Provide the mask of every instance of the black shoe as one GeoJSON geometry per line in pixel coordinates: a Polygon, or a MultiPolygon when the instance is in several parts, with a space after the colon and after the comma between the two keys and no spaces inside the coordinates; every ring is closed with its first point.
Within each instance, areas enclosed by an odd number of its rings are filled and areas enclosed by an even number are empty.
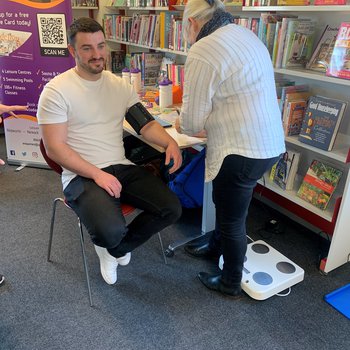
{"type": "Polygon", "coordinates": [[[215,291],[222,293],[222,294],[230,296],[235,298],[236,299],[240,298],[242,295],[242,291],[240,286],[235,286],[233,287],[225,285],[221,280],[221,274],[217,275],[211,275],[205,272],[200,272],[198,275],[199,280],[209,289],[215,291]]]}
{"type": "Polygon", "coordinates": [[[218,261],[220,254],[216,252],[213,252],[209,247],[209,243],[207,242],[208,243],[204,243],[197,245],[188,245],[184,247],[185,252],[191,256],[208,260],[213,260],[218,261]]]}
{"type": "Polygon", "coordinates": [[[2,285],[5,279],[4,276],[0,274],[0,287],[2,285]]]}

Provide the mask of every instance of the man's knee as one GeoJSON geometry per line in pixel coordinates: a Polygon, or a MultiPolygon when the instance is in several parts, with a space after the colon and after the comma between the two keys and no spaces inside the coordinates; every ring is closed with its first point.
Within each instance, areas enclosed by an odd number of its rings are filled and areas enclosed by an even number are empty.
{"type": "Polygon", "coordinates": [[[181,216],[182,214],[182,207],[180,202],[176,196],[174,196],[174,199],[168,202],[167,206],[162,210],[164,217],[167,217],[169,221],[169,224],[175,223],[181,216]]]}
{"type": "Polygon", "coordinates": [[[121,241],[125,236],[128,230],[125,224],[111,224],[101,225],[95,228],[94,232],[92,234],[94,244],[104,247],[108,249],[114,248],[119,245],[121,241]]]}

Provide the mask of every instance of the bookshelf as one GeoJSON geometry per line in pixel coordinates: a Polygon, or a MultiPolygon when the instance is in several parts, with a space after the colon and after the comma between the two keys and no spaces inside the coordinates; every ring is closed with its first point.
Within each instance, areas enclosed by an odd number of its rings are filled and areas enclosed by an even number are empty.
{"type": "MultiPolygon", "coordinates": [[[[256,196],[278,210],[322,235],[324,234],[331,240],[328,256],[320,261],[320,270],[325,274],[350,261],[350,237],[348,230],[350,223],[350,173],[349,169],[350,159],[350,105],[346,111],[333,150],[328,152],[299,142],[297,136],[286,137],[286,146],[301,152],[301,159],[293,190],[289,191],[284,191],[269,180],[267,175],[258,185],[256,191],[256,196]],[[300,199],[296,194],[309,165],[313,159],[321,160],[343,170],[343,176],[332,198],[327,210],[321,210],[300,199]]],[[[268,12],[293,14],[301,18],[306,17],[317,21],[316,34],[320,35],[326,24],[339,26],[341,22],[349,21],[350,5],[335,5],[333,6],[276,6],[242,7],[242,14],[248,14],[256,17],[256,13],[263,13],[268,12]]],[[[284,77],[295,80],[298,84],[308,84],[313,95],[317,94],[328,97],[346,101],[350,104],[350,80],[329,77],[322,73],[300,68],[275,68],[276,77],[284,77]]],[[[315,45],[318,39],[316,35],[315,45]]]]}
{"type": "MultiPolygon", "coordinates": [[[[130,38],[125,39],[125,37],[117,33],[114,37],[107,37],[108,42],[111,43],[124,45],[128,47],[136,47],[174,54],[185,56],[184,51],[176,48],[172,49],[162,45],[155,46],[153,45],[145,45],[145,42],[135,41],[131,33],[137,32],[136,36],[139,41],[139,34],[141,31],[140,38],[144,30],[144,23],[142,22],[144,18],[153,16],[153,20],[149,22],[146,18],[145,31],[152,32],[152,38],[156,27],[161,26],[161,23],[157,26],[155,16],[159,17],[160,14],[169,13],[170,10],[171,13],[180,17],[182,12],[177,10],[172,6],[149,7],[105,6],[105,10],[103,19],[105,23],[107,18],[112,22],[113,32],[116,27],[121,27],[120,32],[124,30],[124,18],[132,17],[127,24],[129,27],[130,38]],[[134,23],[134,16],[138,16],[142,20],[135,27],[134,23]],[[119,15],[122,19],[115,17],[119,15]]],[[[159,33],[160,36],[167,37],[167,35],[164,31],[160,30],[159,33]]],[[[168,17],[167,19],[163,19],[166,27],[170,20],[168,17]]],[[[181,40],[174,40],[175,43],[181,40]]],[[[163,20],[158,19],[159,23],[163,20]]]]}
{"type": "Polygon", "coordinates": [[[71,0],[71,4],[73,12],[73,17],[75,18],[85,16],[87,12],[89,17],[94,18],[94,11],[97,11],[99,8],[99,0],[71,0]]]}
{"type": "MultiPolygon", "coordinates": [[[[324,74],[300,68],[275,68],[276,77],[284,77],[295,80],[298,84],[308,84],[312,93],[349,102],[348,109],[344,116],[333,150],[328,152],[316,148],[299,142],[297,137],[286,137],[286,145],[302,153],[294,187],[291,191],[284,191],[266,177],[258,185],[256,189],[256,196],[278,210],[316,232],[326,236],[331,240],[328,256],[320,262],[320,270],[325,274],[350,261],[350,236],[348,232],[350,225],[350,173],[349,169],[350,159],[350,80],[329,77],[324,74]],[[343,170],[343,176],[332,198],[327,210],[320,210],[295,195],[310,164],[313,159],[317,159],[333,165],[343,170]]],[[[325,24],[338,25],[344,21],[349,21],[350,5],[318,6],[261,6],[257,7],[233,6],[227,5],[227,9],[232,13],[250,17],[258,17],[263,12],[297,14],[300,18],[307,17],[317,21],[316,33],[320,35],[325,24]]],[[[132,43],[124,41],[109,39],[108,42],[112,44],[120,44],[125,46],[172,53],[185,58],[187,53],[132,43]]],[[[159,8],[132,8],[133,11],[148,11],[157,12],[159,8]]],[[[117,8],[113,7],[112,10],[131,11],[131,8],[117,8]]],[[[184,6],[175,6],[176,10],[182,11],[184,6]]],[[[315,43],[318,39],[316,34],[315,43]]],[[[160,11],[164,11],[163,7],[160,11]]]]}
{"type": "Polygon", "coordinates": [[[321,6],[323,5],[317,6],[310,5],[308,6],[243,6],[242,9],[243,12],[345,12],[350,12],[350,5],[343,5],[321,6]]]}

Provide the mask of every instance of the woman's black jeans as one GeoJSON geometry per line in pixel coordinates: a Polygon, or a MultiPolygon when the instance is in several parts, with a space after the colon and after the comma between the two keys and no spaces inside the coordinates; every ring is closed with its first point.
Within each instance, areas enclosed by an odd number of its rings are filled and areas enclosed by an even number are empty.
{"type": "Polygon", "coordinates": [[[133,250],[145,242],[154,234],[175,222],[181,215],[182,208],[177,196],[158,178],[140,166],[128,165],[115,165],[102,169],[117,178],[123,186],[120,199],[111,196],[91,179],[77,176],[70,182],[64,191],[67,202],[77,214],[88,231],[94,244],[107,248],[111,255],[118,258],[133,250]],[[120,207],[121,202],[143,210],[127,227],[120,207]]]}
{"type": "Polygon", "coordinates": [[[268,159],[252,159],[237,155],[230,155],[225,158],[218,174],[213,181],[213,199],[216,209],[216,226],[215,231],[209,243],[211,249],[218,252],[222,252],[224,260],[224,265],[221,278],[222,282],[229,286],[239,286],[241,282],[244,259],[247,247],[246,226],[246,219],[253,192],[257,182],[263,175],[280,157],[276,157],[268,159]]]}

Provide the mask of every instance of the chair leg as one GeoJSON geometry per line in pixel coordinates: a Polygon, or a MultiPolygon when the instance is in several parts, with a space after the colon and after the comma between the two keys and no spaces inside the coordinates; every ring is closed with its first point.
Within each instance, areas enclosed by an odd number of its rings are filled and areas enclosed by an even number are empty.
{"type": "Polygon", "coordinates": [[[60,202],[64,203],[64,200],[61,198],[55,198],[53,204],[52,214],[51,219],[50,229],[49,236],[48,250],[47,257],[47,261],[50,262],[51,260],[50,258],[51,254],[52,242],[53,238],[53,234],[55,219],[55,215],[56,211],[57,203],[60,202]]]}
{"type": "Polygon", "coordinates": [[[158,236],[160,244],[163,257],[165,264],[167,264],[167,259],[165,254],[162,240],[160,232],[158,232],[158,236]]]}
{"type": "Polygon", "coordinates": [[[93,305],[92,300],[92,296],[89,277],[87,261],[86,256],[84,244],[84,240],[82,223],[81,222],[79,217],[78,220],[78,224],[80,231],[80,241],[82,254],[83,262],[85,273],[88,291],[90,306],[92,307],[93,305]]]}
{"type": "MultiPolygon", "coordinates": [[[[84,268],[86,279],[89,297],[90,306],[93,306],[92,300],[92,296],[89,277],[88,268],[85,250],[84,243],[83,229],[79,216],[78,218],[78,224],[80,233],[79,238],[80,236],[80,241],[83,260],[84,268]]],[[[66,204],[63,198],[55,198],[53,205],[51,220],[49,236],[48,251],[47,257],[47,261],[51,261],[50,259],[52,246],[55,217],[57,204],[58,202],[62,202],[63,204],[69,208],[66,204]]]]}

